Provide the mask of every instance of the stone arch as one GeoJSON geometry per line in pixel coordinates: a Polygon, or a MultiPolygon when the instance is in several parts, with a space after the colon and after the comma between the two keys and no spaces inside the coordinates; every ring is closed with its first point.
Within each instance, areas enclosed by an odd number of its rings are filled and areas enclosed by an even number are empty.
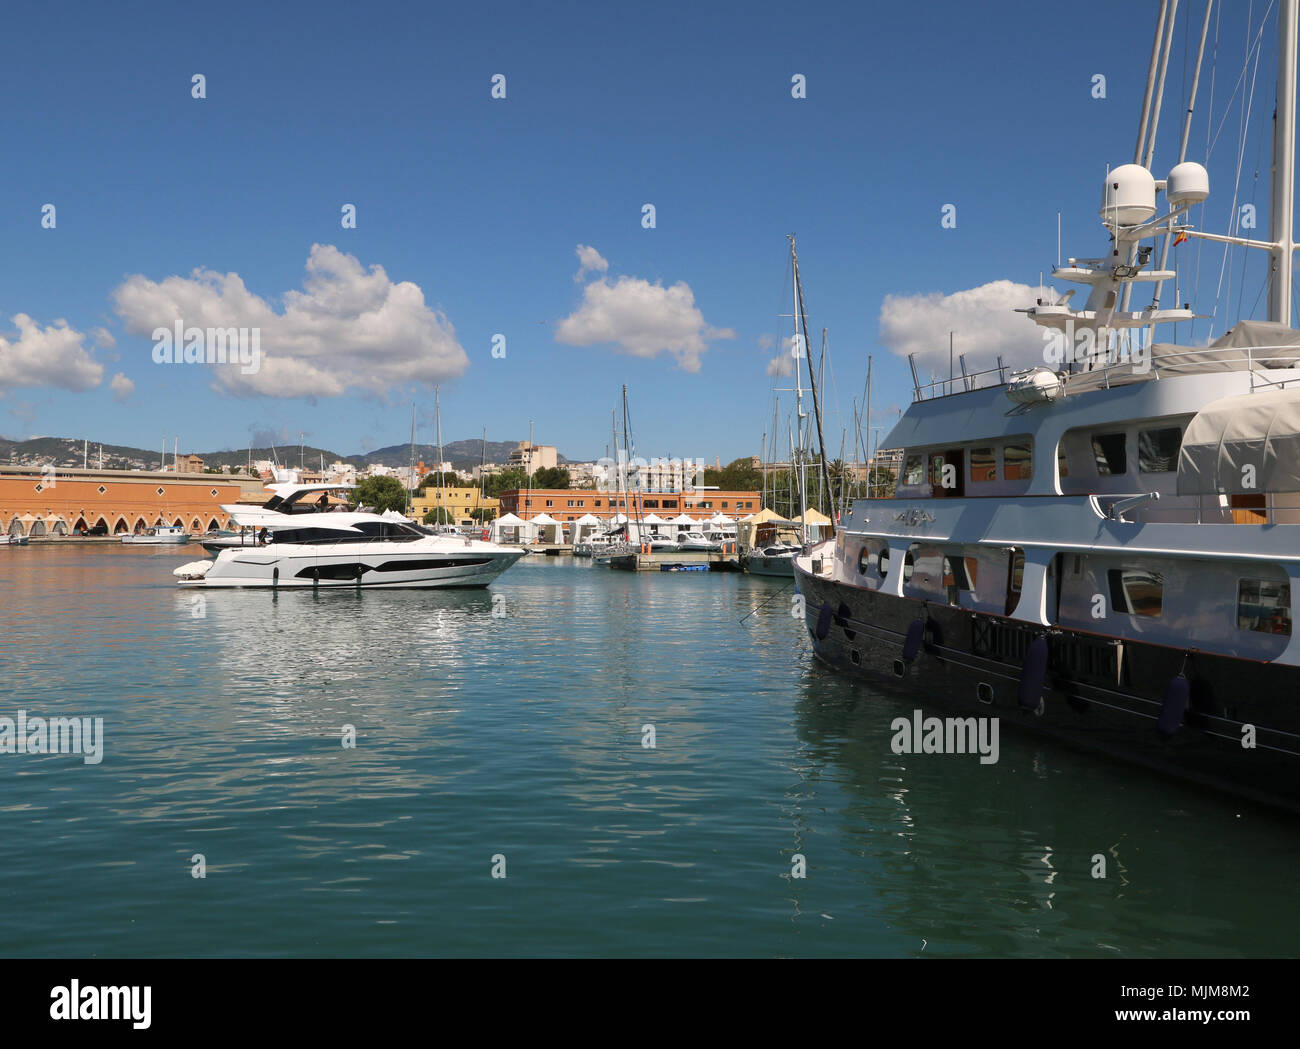
{"type": "Polygon", "coordinates": [[[201,520],[197,517],[193,517],[191,524],[191,531],[196,533],[202,531],[202,525],[201,520]]]}
{"type": "Polygon", "coordinates": [[[32,522],[28,534],[33,537],[45,535],[47,531],[45,521],[38,519],[32,522]]]}
{"type": "Polygon", "coordinates": [[[207,530],[211,532],[220,529],[221,525],[216,517],[213,517],[209,522],[207,530]]]}
{"type": "Polygon", "coordinates": [[[143,533],[148,528],[148,524],[143,516],[139,516],[132,530],[134,534],[138,535],[143,533]]]}
{"type": "Polygon", "coordinates": [[[113,527],[112,534],[119,535],[129,532],[130,528],[125,518],[119,515],[116,523],[113,527]]]}
{"type": "Polygon", "coordinates": [[[73,533],[87,531],[89,527],[84,516],[79,516],[74,523],[71,529],[73,533]]]}
{"type": "Polygon", "coordinates": [[[59,536],[65,536],[69,534],[69,527],[65,518],[59,516],[54,521],[50,530],[51,534],[59,536]]]}
{"type": "Polygon", "coordinates": [[[102,524],[105,533],[107,533],[109,526],[105,517],[101,515],[96,521],[92,528],[98,530],[102,524]]]}
{"type": "Polygon", "coordinates": [[[24,530],[22,522],[16,514],[10,521],[7,531],[9,535],[20,536],[24,534],[24,530]]]}

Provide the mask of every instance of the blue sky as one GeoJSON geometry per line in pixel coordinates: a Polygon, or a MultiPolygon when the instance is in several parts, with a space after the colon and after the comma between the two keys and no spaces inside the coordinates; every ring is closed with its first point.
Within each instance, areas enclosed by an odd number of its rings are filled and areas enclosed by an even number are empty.
{"type": "MultiPolygon", "coordinates": [[[[1066,256],[1100,254],[1106,246],[1096,215],[1106,166],[1131,161],[1157,4],[1105,1],[1078,13],[1033,3],[929,4],[432,4],[6,5],[3,132],[5,190],[0,214],[0,434],[65,436],[147,447],[178,437],[182,451],[241,447],[272,434],[350,453],[408,440],[411,402],[420,406],[419,440],[431,440],[432,382],[441,380],[443,438],[534,436],[576,459],[603,455],[621,383],[629,386],[638,454],[732,458],[755,452],[772,416],[772,341],[789,331],[787,232],[796,232],[811,328],[830,328],[827,441],[835,450],[873,353],[877,407],[906,405],[911,389],[899,325],[948,352],[922,299],[881,339],[886,296],[950,295],[1001,280],[1034,286],[1055,260],[1058,208],[1066,256]],[[177,304],[232,325],[271,310],[262,350],[291,370],[219,382],[207,366],[155,364],[149,331],[177,304]],[[578,245],[593,248],[608,267],[579,273],[578,245]],[[248,297],[215,278],[194,280],[195,270],[238,275],[248,297]],[[314,244],[324,281],[303,291],[314,244]],[[956,204],[957,228],[940,228],[941,208],[956,204]],[[807,76],[807,98],[791,98],[792,75],[807,76]],[[357,228],[340,227],[342,205],[356,205],[357,228]],[[191,98],[192,74],[206,76],[206,99],[191,98]],[[506,99],[489,97],[496,73],[506,76],[506,99]],[[1106,75],[1106,99],[1092,98],[1093,74],[1106,75]],[[506,335],[506,358],[491,357],[493,334],[506,335]],[[56,205],[56,228],[41,228],[44,204],[56,205]],[[655,205],[656,228],[642,228],[643,204],[655,205]]],[[[1219,20],[1212,117],[1208,63],[1188,158],[1205,162],[1208,118],[1220,132],[1210,162],[1212,196],[1197,224],[1222,232],[1232,209],[1240,114],[1227,106],[1245,54],[1249,14],[1256,28],[1268,4],[1229,4],[1219,20]]],[[[1203,4],[1181,4],[1154,166],[1160,178],[1172,163],[1203,4]]],[[[1268,150],[1257,137],[1272,111],[1275,47],[1269,15],[1237,198],[1256,201],[1266,231],[1268,150]]],[[[1236,255],[1215,321],[1252,310],[1260,280],[1236,255]]],[[[1191,253],[1180,256],[1202,312],[1213,309],[1222,251],[1205,249],[1195,281],[1191,253]]],[[[990,335],[969,315],[955,338],[984,367],[990,335]]]]}

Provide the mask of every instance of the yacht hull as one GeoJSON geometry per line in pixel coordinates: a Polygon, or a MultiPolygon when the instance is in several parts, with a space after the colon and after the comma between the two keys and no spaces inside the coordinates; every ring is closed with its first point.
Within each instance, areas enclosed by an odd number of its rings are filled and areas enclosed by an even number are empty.
{"type": "Polygon", "coordinates": [[[182,579],[179,585],[203,588],[354,589],[425,589],[485,587],[523,556],[523,551],[489,548],[487,543],[449,552],[424,550],[366,550],[299,547],[287,552],[270,547],[224,550],[200,579],[182,579]]]}
{"type": "Polygon", "coordinates": [[[856,587],[813,572],[807,556],[795,564],[796,584],[805,601],[805,624],[818,659],[840,672],[869,679],[875,687],[924,704],[982,717],[995,717],[1012,725],[1228,793],[1300,812],[1300,721],[1293,698],[1300,687],[1300,667],[1202,653],[1059,628],[1045,628],[1004,617],[856,587]],[[1034,675],[1028,648],[1039,636],[1046,639],[1048,656],[1042,678],[1034,675]],[[909,630],[920,640],[913,658],[907,661],[909,630]],[[1182,673],[1188,682],[1185,691],[1172,684],[1182,673]]]}

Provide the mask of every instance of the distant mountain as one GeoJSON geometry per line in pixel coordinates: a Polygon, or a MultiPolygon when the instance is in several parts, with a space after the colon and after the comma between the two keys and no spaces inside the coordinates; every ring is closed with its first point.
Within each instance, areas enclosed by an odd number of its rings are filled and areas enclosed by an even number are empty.
{"type": "MultiPolygon", "coordinates": [[[[227,449],[197,453],[209,468],[242,467],[251,459],[276,461],[288,467],[319,467],[323,458],[325,465],[341,460],[359,468],[378,463],[391,467],[404,466],[410,461],[411,447],[408,443],[379,448],[363,454],[345,455],[316,446],[296,447],[227,449]]],[[[83,443],[80,439],[43,437],[24,441],[0,438],[0,462],[16,465],[43,465],[47,463],[68,468],[81,468],[83,460],[83,443]]],[[[103,468],[153,470],[159,467],[161,449],[152,450],[105,444],[103,450],[103,468]]],[[[480,438],[444,443],[443,454],[456,470],[467,472],[483,460],[484,446],[480,438]]],[[[519,443],[515,441],[489,441],[486,445],[486,461],[503,463],[519,443]]],[[[428,464],[438,462],[436,445],[417,443],[414,447],[415,459],[428,464]]],[[[91,468],[99,467],[99,445],[91,441],[86,463],[91,468]]],[[[558,462],[568,463],[566,456],[558,455],[558,462]]]]}

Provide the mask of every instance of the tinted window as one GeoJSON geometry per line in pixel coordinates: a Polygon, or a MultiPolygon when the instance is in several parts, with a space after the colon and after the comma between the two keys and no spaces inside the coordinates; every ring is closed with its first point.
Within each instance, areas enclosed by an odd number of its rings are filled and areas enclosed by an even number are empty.
{"type": "Polygon", "coordinates": [[[1113,433],[1111,434],[1097,434],[1092,436],[1092,446],[1098,472],[1101,476],[1123,475],[1127,469],[1126,444],[1126,433],[1113,433]]]}
{"type": "Polygon", "coordinates": [[[1239,585],[1238,612],[1238,629],[1268,633],[1291,635],[1290,596],[1289,582],[1254,579],[1242,579],[1239,585]]]}
{"type": "Polygon", "coordinates": [[[1032,477],[1032,445],[1027,443],[1007,444],[1003,449],[1004,479],[1009,480],[1026,480],[1032,477]]]}
{"type": "Polygon", "coordinates": [[[1150,617],[1161,616],[1163,595],[1163,574],[1143,569],[1110,569],[1108,575],[1112,607],[1115,612],[1150,617]]]}
{"type": "Polygon", "coordinates": [[[904,481],[904,485],[918,485],[923,483],[925,475],[924,470],[924,458],[921,454],[907,455],[904,481]]]}
{"type": "Polygon", "coordinates": [[[991,448],[977,448],[970,451],[970,478],[972,482],[986,482],[996,480],[997,476],[995,450],[991,448]]]}
{"type": "Polygon", "coordinates": [[[1146,473],[1171,472],[1176,471],[1183,430],[1177,427],[1139,431],[1139,470],[1146,473]]]}

